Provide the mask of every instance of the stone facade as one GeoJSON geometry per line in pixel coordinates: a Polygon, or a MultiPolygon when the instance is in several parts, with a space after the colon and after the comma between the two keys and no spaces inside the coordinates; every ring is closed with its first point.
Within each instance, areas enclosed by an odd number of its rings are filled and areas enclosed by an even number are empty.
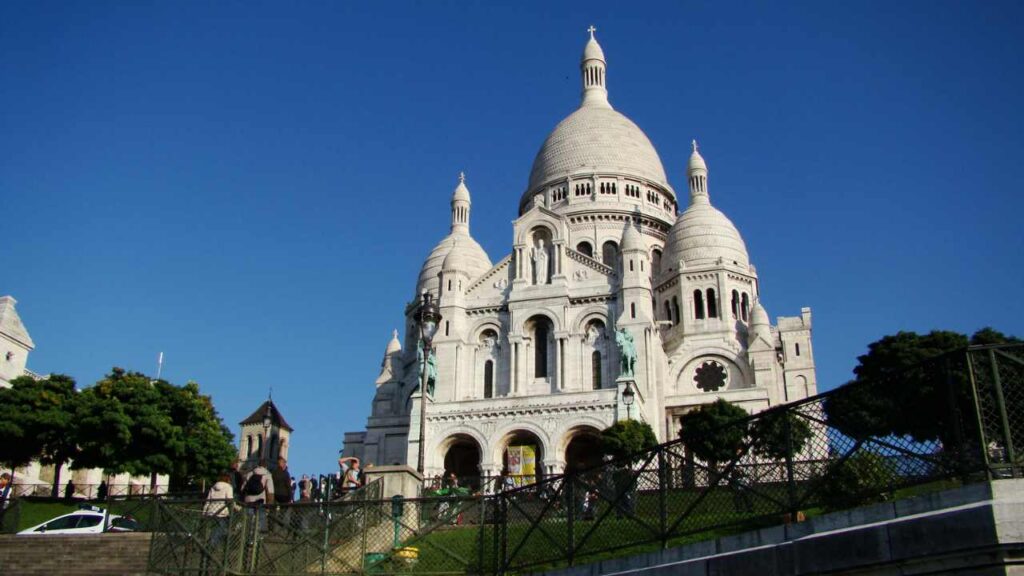
{"type": "Polygon", "coordinates": [[[471,195],[462,175],[451,200],[451,232],[431,252],[421,271],[414,299],[407,305],[404,347],[395,333],[386,350],[366,431],[345,434],[345,453],[379,464],[415,464],[419,448],[419,377],[417,312],[422,291],[436,297],[443,319],[434,340],[438,375],[435,394],[426,408],[426,475],[452,470],[462,475],[500,473],[508,445],[534,445],[541,474],[594,462],[586,440],[621,418],[636,418],[649,422],[662,442],[676,437],[680,414],[722,397],[752,412],[816,394],[810,308],[773,326],[759,299],[761,285],[744,243],[733,223],[710,203],[707,166],[695,141],[688,167],[688,205],[681,214],[657,152],[641,129],[609,105],[604,52],[591,34],[582,58],[583,97],[580,107],[555,127],[538,152],[514,222],[511,253],[494,264],[470,234],[471,195]],[[637,350],[635,374],[622,379],[616,331],[630,334],[637,350]],[[627,382],[636,390],[635,402],[627,408],[621,395],[627,382]]]}

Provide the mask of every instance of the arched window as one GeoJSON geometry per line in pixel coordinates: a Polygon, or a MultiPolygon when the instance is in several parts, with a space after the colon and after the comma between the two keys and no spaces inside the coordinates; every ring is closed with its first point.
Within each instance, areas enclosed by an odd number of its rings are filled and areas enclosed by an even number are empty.
{"type": "Polygon", "coordinates": [[[602,388],[602,360],[600,351],[594,351],[592,354],[592,389],[597,390],[602,388]]]}
{"type": "Polygon", "coordinates": [[[701,290],[695,290],[693,293],[694,305],[695,319],[704,319],[705,317],[704,307],[703,294],[701,290]]]}
{"type": "Polygon", "coordinates": [[[741,299],[741,318],[745,323],[748,319],[749,301],[747,293],[743,292],[741,299]]]}
{"type": "Polygon", "coordinates": [[[799,343],[795,343],[795,354],[796,356],[800,356],[800,347],[799,343]]]}
{"type": "Polygon", "coordinates": [[[709,318],[718,318],[717,301],[716,294],[714,289],[710,288],[707,291],[707,310],[709,318]]]}
{"type": "Polygon", "coordinates": [[[256,449],[258,457],[261,458],[263,457],[263,435],[257,435],[257,449],[256,449]]]}
{"type": "Polygon", "coordinates": [[[617,267],[618,257],[618,245],[613,241],[606,241],[602,247],[602,260],[604,264],[615,269],[617,267]]]}
{"type": "Polygon", "coordinates": [[[674,324],[679,324],[680,320],[680,310],[677,296],[673,296],[672,301],[672,315],[671,319],[674,324]]]}
{"type": "Polygon", "coordinates": [[[731,294],[731,310],[733,318],[737,318],[739,315],[739,293],[734,289],[731,294]]]}
{"type": "Polygon", "coordinates": [[[484,398],[493,398],[494,386],[494,362],[491,360],[486,360],[484,367],[484,398]]]}
{"type": "Polygon", "coordinates": [[[548,347],[549,329],[546,321],[537,321],[534,334],[534,359],[535,363],[534,370],[534,378],[546,378],[548,375],[548,347]]]}
{"type": "Polygon", "coordinates": [[[592,258],[593,256],[593,248],[589,242],[583,241],[578,244],[576,248],[577,252],[578,252],[592,258]]]}
{"type": "Polygon", "coordinates": [[[634,261],[631,259],[630,258],[629,264],[629,268],[630,272],[633,272],[634,270],[634,261]]]}
{"type": "Polygon", "coordinates": [[[662,258],[662,252],[656,249],[652,251],[652,264],[651,269],[652,275],[656,275],[661,272],[662,258]]]}
{"type": "Polygon", "coordinates": [[[673,319],[672,310],[670,302],[667,299],[664,303],[665,313],[665,320],[667,320],[674,323],[673,319]]]}
{"type": "Polygon", "coordinates": [[[636,318],[636,304],[631,302],[630,306],[631,316],[632,320],[636,318]]]}
{"type": "Polygon", "coordinates": [[[253,451],[253,437],[251,434],[246,436],[246,453],[247,457],[252,455],[253,451]]]}

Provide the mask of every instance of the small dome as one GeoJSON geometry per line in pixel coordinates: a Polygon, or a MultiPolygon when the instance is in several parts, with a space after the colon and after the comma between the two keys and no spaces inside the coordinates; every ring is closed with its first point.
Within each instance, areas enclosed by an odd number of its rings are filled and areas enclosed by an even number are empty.
{"type": "Polygon", "coordinates": [[[469,191],[465,183],[465,177],[464,173],[460,173],[459,178],[459,183],[453,193],[452,202],[461,201],[471,203],[469,191]]]}
{"type": "Polygon", "coordinates": [[[582,59],[584,61],[592,59],[599,60],[606,63],[605,58],[602,48],[593,36],[591,37],[585,46],[582,59]]]}
{"type": "Polygon", "coordinates": [[[649,139],[639,127],[625,116],[611,108],[591,107],[581,107],[558,124],[544,142],[535,158],[523,202],[541,187],[555,180],[561,179],[578,172],[616,172],[646,179],[668,188],[667,177],[659,156],[649,139]]]}
{"type": "Polygon", "coordinates": [[[441,271],[465,271],[471,267],[471,254],[466,250],[462,249],[464,238],[456,237],[455,243],[445,257],[442,263],[441,271]]]}
{"type": "Polygon", "coordinates": [[[702,170],[707,172],[707,167],[705,162],[698,150],[698,146],[696,140],[692,141],[693,151],[689,159],[688,166],[688,174],[698,170],[702,170]]]}
{"type": "Polygon", "coordinates": [[[385,354],[386,356],[401,351],[402,347],[398,337],[398,333],[395,329],[391,339],[387,345],[385,354]]]}
{"type": "Polygon", "coordinates": [[[771,324],[767,313],[765,309],[761,304],[759,300],[756,300],[751,315],[751,326],[758,327],[763,326],[767,327],[771,324]]]}
{"type": "Polygon", "coordinates": [[[437,296],[439,284],[438,274],[441,270],[446,258],[454,251],[458,251],[457,259],[464,259],[459,264],[459,269],[467,273],[470,279],[478,277],[487,271],[492,267],[491,261],[481,246],[469,234],[454,232],[444,238],[431,252],[425,261],[421,270],[417,284],[416,291],[417,296],[426,290],[437,296]]]}
{"type": "Polygon", "coordinates": [[[646,252],[647,249],[642,237],[636,226],[631,223],[626,226],[621,243],[621,249],[623,252],[633,250],[640,250],[646,252]]]}
{"type": "Polygon", "coordinates": [[[734,264],[744,267],[749,267],[749,259],[745,243],[733,223],[721,212],[705,201],[692,203],[678,218],[670,230],[667,245],[667,251],[670,255],[667,260],[673,267],[679,259],[689,266],[696,266],[714,264],[721,258],[726,264],[734,264]]]}

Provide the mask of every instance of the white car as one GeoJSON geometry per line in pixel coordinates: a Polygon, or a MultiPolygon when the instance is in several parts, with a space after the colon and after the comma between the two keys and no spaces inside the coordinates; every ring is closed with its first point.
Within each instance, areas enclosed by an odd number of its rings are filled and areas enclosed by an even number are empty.
{"type": "MultiPolygon", "coordinates": [[[[104,532],[103,526],[104,510],[94,506],[83,506],[78,511],[60,516],[38,525],[18,532],[19,535],[70,534],[94,534],[104,532]]],[[[107,532],[124,532],[140,530],[139,524],[129,516],[114,515],[110,514],[107,521],[107,532]]]]}

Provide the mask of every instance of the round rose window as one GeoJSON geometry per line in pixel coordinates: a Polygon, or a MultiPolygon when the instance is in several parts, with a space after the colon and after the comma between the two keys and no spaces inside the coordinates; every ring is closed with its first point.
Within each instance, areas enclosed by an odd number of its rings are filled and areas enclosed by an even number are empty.
{"type": "Polygon", "coordinates": [[[724,387],[728,380],[728,373],[725,367],[717,361],[709,360],[704,362],[695,370],[694,381],[697,387],[706,392],[714,392],[724,387]]]}

